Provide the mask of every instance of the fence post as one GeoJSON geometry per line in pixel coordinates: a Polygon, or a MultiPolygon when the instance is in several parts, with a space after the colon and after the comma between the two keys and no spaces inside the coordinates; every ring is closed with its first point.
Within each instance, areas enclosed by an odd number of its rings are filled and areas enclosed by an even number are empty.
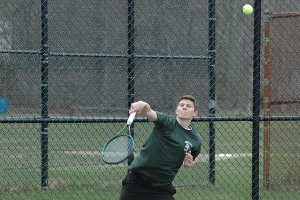
{"type": "MultiPolygon", "coordinates": [[[[216,92],[215,85],[215,58],[216,54],[215,43],[215,25],[216,21],[215,8],[216,5],[215,0],[209,0],[209,53],[209,75],[210,81],[209,86],[209,117],[215,118],[216,105],[215,90],[216,92]]],[[[215,132],[214,121],[212,120],[210,121],[209,122],[209,182],[213,184],[215,183],[215,132]]]]}
{"type": "MultiPolygon", "coordinates": [[[[135,60],[134,49],[134,2],[135,4],[134,0],[128,0],[128,36],[127,34],[128,38],[128,62],[127,60],[128,67],[128,71],[127,75],[128,81],[128,91],[127,95],[128,95],[127,99],[128,103],[128,109],[134,101],[134,69],[135,65],[134,60],[135,60]]],[[[128,165],[130,165],[134,159],[133,156],[128,160],[128,165]]],[[[131,133],[134,138],[134,129],[132,126],[131,133]]]]}
{"type": "MultiPolygon", "coordinates": [[[[264,71],[263,78],[264,76],[263,83],[264,83],[263,88],[263,102],[264,116],[266,116],[270,117],[270,112],[271,108],[270,103],[270,40],[269,42],[270,38],[269,39],[270,34],[270,30],[269,13],[265,12],[264,33],[264,71]]],[[[270,174],[270,121],[265,119],[263,129],[264,138],[263,159],[263,184],[264,188],[269,189],[269,184],[270,184],[269,180],[270,174]]]]}
{"type": "MultiPolygon", "coordinates": [[[[48,60],[49,56],[48,47],[48,17],[47,19],[48,11],[48,0],[41,0],[41,118],[43,119],[48,118],[48,60]]],[[[41,122],[41,187],[45,190],[49,189],[48,188],[48,122],[41,122]]]]}
{"type": "Polygon", "coordinates": [[[261,0],[255,0],[254,5],[254,24],[253,59],[253,97],[252,130],[252,199],[259,200],[259,134],[260,112],[260,70],[261,38],[261,0]]]}

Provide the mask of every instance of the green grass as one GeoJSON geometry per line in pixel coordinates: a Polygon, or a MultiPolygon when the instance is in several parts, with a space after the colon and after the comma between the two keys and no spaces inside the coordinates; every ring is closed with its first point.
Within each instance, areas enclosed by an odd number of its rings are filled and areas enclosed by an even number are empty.
{"type": "MultiPolygon", "coordinates": [[[[126,174],[127,168],[125,163],[113,167],[104,165],[99,155],[99,151],[106,140],[121,128],[124,124],[49,124],[49,173],[49,191],[40,190],[40,128],[38,124],[1,124],[0,131],[0,140],[1,144],[0,151],[0,199],[118,199],[122,180],[126,174]]],[[[251,199],[251,170],[252,162],[251,157],[242,157],[226,160],[216,161],[216,181],[214,185],[208,183],[208,162],[198,162],[197,166],[190,170],[180,169],[174,183],[177,187],[176,199],[251,199]]],[[[296,122],[282,123],[273,123],[272,137],[271,141],[273,145],[271,155],[271,190],[264,189],[262,185],[263,163],[262,154],[260,158],[260,199],[300,199],[299,162],[299,126],[296,122]]],[[[252,132],[251,127],[251,122],[217,122],[215,144],[217,154],[223,153],[238,154],[251,153],[252,132]]],[[[152,123],[135,123],[136,150],[138,151],[147,137],[152,127],[152,123]]],[[[208,125],[205,121],[201,123],[194,123],[194,127],[202,134],[202,154],[208,154],[208,125]]],[[[262,149],[263,139],[262,133],[260,146],[262,149]]]]}

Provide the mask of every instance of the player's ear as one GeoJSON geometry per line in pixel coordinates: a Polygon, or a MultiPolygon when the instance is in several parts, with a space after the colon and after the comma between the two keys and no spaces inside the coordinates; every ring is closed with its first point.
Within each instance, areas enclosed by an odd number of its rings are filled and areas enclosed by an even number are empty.
{"type": "Polygon", "coordinates": [[[194,111],[194,116],[195,118],[198,114],[198,111],[194,111]]]}
{"type": "Polygon", "coordinates": [[[177,116],[178,109],[178,105],[175,109],[175,113],[177,116]]]}

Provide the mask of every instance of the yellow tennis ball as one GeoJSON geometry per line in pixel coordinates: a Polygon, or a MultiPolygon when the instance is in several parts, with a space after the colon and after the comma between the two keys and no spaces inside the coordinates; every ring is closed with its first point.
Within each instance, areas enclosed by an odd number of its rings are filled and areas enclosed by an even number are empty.
{"type": "Polygon", "coordinates": [[[249,4],[247,4],[243,6],[243,12],[245,15],[249,15],[252,14],[253,10],[253,7],[249,4]]]}

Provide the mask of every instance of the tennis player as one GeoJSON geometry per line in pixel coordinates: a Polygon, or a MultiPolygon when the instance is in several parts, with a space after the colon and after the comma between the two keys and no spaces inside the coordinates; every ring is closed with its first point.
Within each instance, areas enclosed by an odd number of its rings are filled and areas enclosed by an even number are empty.
{"type": "Polygon", "coordinates": [[[197,102],[193,96],[189,95],[186,95],[179,98],[174,116],[152,110],[149,104],[143,101],[132,103],[129,114],[135,112],[139,115],[144,116],[154,123],[154,127],[149,137],[143,146],[141,151],[136,157],[129,167],[129,172],[122,183],[122,188],[120,196],[120,200],[167,200],[174,199],[173,195],[177,192],[172,183],[179,169],[182,165],[186,168],[191,168],[195,163],[195,159],[200,152],[201,144],[200,134],[192,127],[191,122],[194,117],[198,114],[197,109],[197,102]]]}

